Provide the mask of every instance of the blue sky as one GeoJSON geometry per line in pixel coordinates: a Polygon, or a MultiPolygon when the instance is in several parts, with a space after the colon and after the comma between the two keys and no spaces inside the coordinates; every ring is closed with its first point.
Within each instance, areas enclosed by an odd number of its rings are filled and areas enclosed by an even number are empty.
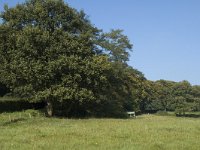
{"type": "MultiPolygon", "coordinates": [[[[92,23],[99,28],[103,29],[104,31],[108,31],[111,29],[123,29],[125,34],[127,35],[134,46],[130,58],[129,65],[143,72],[148,79],[155,80],[163,79],[177,81],[187,80],[193,84],[200,84],[200,71],[199,67],[200,63],[200,8],[200,0],[65,0],[69,5],[79,10],[83,9],[89,17],[92,23]]],[[[0,10],[2,11],[4,2],[13,7],[17,2],[22,2],[25,0],[0,0],[0,10]]]]}

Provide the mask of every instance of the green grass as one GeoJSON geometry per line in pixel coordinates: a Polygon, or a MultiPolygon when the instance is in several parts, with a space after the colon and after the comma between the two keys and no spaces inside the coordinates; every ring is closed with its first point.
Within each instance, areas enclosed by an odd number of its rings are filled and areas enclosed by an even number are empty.
{"type": "Polygon", "coordinates": [[[7,96],[3,96],[5,97],[0,97],[0,102],[13,101],[19,101],[21,99],[19,98],[7,96]]]}
{"type": "Polygon", "coordinates": [[[186,112],[186,114],[191,114],[200,115],[200,112],[186,112]]]}
{"type": "Polygon", "coordinates": [[[42,149],[47,150],[68,150],[66,149],[75,150],[91,150],[95,149],[108,150],[174,150],[200,150],[200,118],[183,118],[172,116],[145,115],[139,116],[135,119],[70,119],[48,118],[44,117],[40,114],[31,110],[24,112],[6,113],[0,114],[0,150],[24,150],[33,149],[38,150],[42,149]]]}

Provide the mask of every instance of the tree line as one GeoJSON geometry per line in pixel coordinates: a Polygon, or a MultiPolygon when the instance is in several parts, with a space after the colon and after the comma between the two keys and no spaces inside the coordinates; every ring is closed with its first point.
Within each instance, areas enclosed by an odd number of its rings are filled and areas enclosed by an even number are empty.
{"type": "Polygon", "coordinates": [[[153,81],[148,81],[151,85],[151,89],[149,97],[149,101],[145,101],[142,104],[145,111],[160,111],[158,110],[165,111],[174,111],[179,114],[184,114],[185,112],[192,111],[200,111],[200,86],[194,85],[196,86],[192,86],[189,82],[185,80],[180,82],[176,82],[164,80],[158,80],[160,81],[151,82],[153,81]]]}
{"type": "Polygon", "coordinates": [[[14,96],[30,102],[46,102],[47,115],[78,116],[125,117],[127,111],[146,112],[151,112],[160,110],[183,111],[188,110],[199,111],[200,86],[191,86],[189,82],[185,81],[181,82],[175,82],[162,80],[154,82],[147,80],[141,72],[128,65],[129,53],[132,49],[132,45],[126,35],[124,35],[122,30],[112,30],[106,33],[92,24],[85,13],[72,8],[62,0],[29,0],[10,9],[6,4],[4,10],[1,14],[2,22],[0,25],[0,86],[1,95],[9,93],[14,96]]]}

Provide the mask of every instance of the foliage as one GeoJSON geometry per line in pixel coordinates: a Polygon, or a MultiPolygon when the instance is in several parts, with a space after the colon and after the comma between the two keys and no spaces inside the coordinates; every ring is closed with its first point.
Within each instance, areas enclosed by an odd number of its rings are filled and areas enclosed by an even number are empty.
{"type": "Polygon", "coordinates": [[[153,82],[153,87],[151,88],[155,90],[155,91],[153,99],[152,98],[149,104],[148,104],[146,109],[153,110],[162,110],[162,111],[166,110],[171,111],[175,111],[178,113],[183,113],[187,111],[193,111],[197,110],[198,112],[198,100],[200,95],[198,94],[200,91],[198,88],[198,86],[193,86],[187,81],[175,82],[163,80],[158,80],[160,81],[153,82]]]}
{"type": "Polygon", "coordinates": [[[96,113],[94,112],[99,109],[102,112],[108,112],[105,114],[119,114],[124,112],[123,104],[125,100],[122,94],[126,94],[126,91],[121,91],[127,86],[122,79],[126,78],[123,72],[124,68],[127,68],[126,62],[128,59],[128,52],[132,46],[129,42],[127,37],[123,35],[121,30],[113,30],[109,33],[104,33],[91,25],[83,11],[79,12],[70,7],[61,0],[29,0],[22,4],[18,4],[15,8],[9,8],[5,5],[5,11],[0,15],[4,22],[0,26],[0,57],[0,81],[10,88],[11,92],[16,96],[31,101],[46,101],[49,115],[56,114],[61,114],[67,116],[71,115],[96,113]],[[104,107],[110,105],[109,109],[104,107]]]}

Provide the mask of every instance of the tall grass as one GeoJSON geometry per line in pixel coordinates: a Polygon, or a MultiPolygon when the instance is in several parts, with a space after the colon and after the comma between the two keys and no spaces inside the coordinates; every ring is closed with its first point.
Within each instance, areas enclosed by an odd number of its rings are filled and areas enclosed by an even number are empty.
{"type": "Polygon", "coordinates": [[[188,118],[180,118],[173,116],[143,115],[133,119],[84,119],[48,118],[44,117],[39,112],[29,111],[13,113],[6,113],[0,114],[0,150],[23,150],[32,149],[39,150],[37,149],[52,150],[58,149],[65,150],[69,149],[72,150],[91,150],[95,149],[108,150],[159,150],[199,150],[200,146],[200,119],[188,118]],[[10,122],[9,116],[14,119],[10,122]]]}

